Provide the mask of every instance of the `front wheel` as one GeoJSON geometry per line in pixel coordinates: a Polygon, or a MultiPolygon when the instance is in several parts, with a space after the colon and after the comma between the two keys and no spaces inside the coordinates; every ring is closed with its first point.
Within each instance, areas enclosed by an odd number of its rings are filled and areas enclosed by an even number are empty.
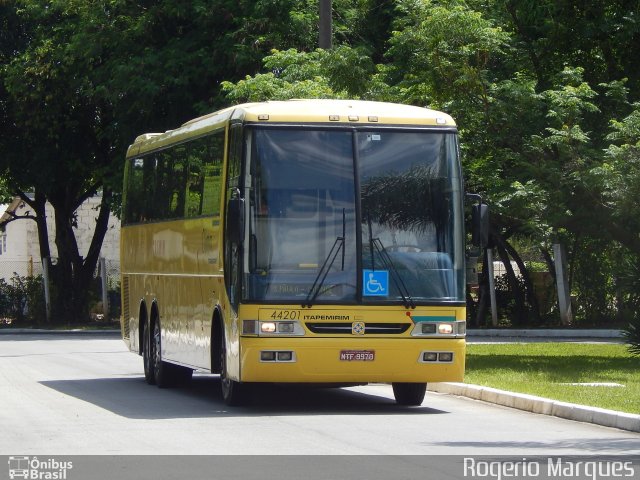
{"type": "Polygon", "coordinates": [[[228,378],[226,354],[226,344],[223,332],[220,339],[221,343],[220,350],[220,362],[221,370],[220,377],[222,397],[225,403],[230,406],[238,406],[243,405],[249,402],[250,398],[248,385],[228,378]]]}
{"type": "Polygon", "coordinates": [[[417,406],[421,405],[425,397],[427,384],[425,383],[392,383],[393,391],[397,404],[408,406],[417,406]]]}

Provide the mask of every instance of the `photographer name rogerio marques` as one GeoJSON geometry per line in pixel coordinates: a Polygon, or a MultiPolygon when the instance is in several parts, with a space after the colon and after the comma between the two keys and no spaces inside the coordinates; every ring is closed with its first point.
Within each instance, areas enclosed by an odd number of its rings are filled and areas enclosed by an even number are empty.
{"type": "Polygon", "coordinates": [[[549,458],[545,460],[529,460],[525,458],[518,460],[491,461],[468,457],[464,457],[464,477],[473,478],[486,478],[498,480],[535,478],[548,479],[577,479],[600,480],[619,478],[635,478],[635,469],[632,461],[611,460],[570,460],[559,457],[549,458]]]}

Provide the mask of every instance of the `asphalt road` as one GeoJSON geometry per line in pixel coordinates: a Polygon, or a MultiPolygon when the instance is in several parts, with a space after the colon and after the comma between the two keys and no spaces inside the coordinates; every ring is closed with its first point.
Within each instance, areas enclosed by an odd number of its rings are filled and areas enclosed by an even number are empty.
{"type": "Polygon", "coordinates": [[[258,401],[251,407],[229,408],[221,401],[218,376],[196,375],[189,387],[162,390],[144,383],[141,358],[128,352],[120,339],[110,336],[25,334],[21,335],[0,335],[0,455],[25,455],[46,453],[50,455],[136,455],[157,454],[332,455],[640,455],[640,436],[635,433],[520,411],[477,401],[429,392],[422,406],[410,408],[395,406],[390,386],[376,385],[346,389],[307,389],[279,387],[260,388],[258,401]]]}

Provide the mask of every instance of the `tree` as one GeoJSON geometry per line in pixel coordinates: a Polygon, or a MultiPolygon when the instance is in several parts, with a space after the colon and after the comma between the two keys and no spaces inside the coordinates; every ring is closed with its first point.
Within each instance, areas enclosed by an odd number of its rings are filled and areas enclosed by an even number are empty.
{"type": "Polygon", "coordinates": [[[345,46],[341,46],[331,50],[318,49],[311,52],[299,52],[293,49],[282,51],[274,50],[263,59],[264,68],[271,72],[249,76],[235,83],[227,81],[222,83],[222,90],[232,102],[279,100],[294,98],[353,98],[365,94],[370,85],[370,78],[375,69],[366,51],[345,46]]]}
{"type": "MultiPolygon", "coordinates": [[[[312,0],[248,0],[211,2],[207,0],[145,2],[130,2],[123,0],[10,0],[1,3],[0,118],[3,134],[0,144],[0,170],[7,187],[29,204],[38,228],[42,258],[51,258],[43,206],[48,200],[55,209],[57,263],[51,267],[58,294],[54,300],[54,318],[73,322],[87,317],[87,292],[105,232],[109,209],[118,208],[122,163],[127,145],[140,133],[166,130],[221,105],[218,86],[224,79],[236,79],[259,68],[261,58],[273,47],[313,48],[317,39],[317,8],[309,13],[312,0]],[[83,200],[100,191],[103,201],[97,216],[93,240],[87,256],[81,258],[73,232],[76,210],[83,200]]],[[[347,37],[360,17],[356,0],[335,0],[337,37],[347,37]]]]}
{"type": "MultiPolygon", "coordinates": [[[[507,268],[510,288],[518,306],[515,321],[536,317],[535,304],[527,311],[525,302],[534,303],[533,289],[528,280],[526,266],[510,241],[522,238],[535,240],[548,259],[551,242],[568,243],[572,270],[579,298],[590,304],[585,310],[605,312],[614,281],[604,283],[599,308],[588,297],[593,286],[588,278],[610,278],[611,252],[601,246],[611,242],[637,253],[635,219],[639,213],[631,192],[636,178],[633,161],[611,161],[623,151],[610,146],[610,121],[622,113],[632,113],[627,97],[638,98],[637,64],[623,53],[637,49],[640,40],[639,27],[632,21],[640,6],[626,2],[515,2],[508,0],[490,3],[480,2],[402,0],[388,56],[392,61],[388,83],[399,88],[404,102],[430,104],[452,114],[460,126],[463,159],[469,188],[482,192],[492,205],[492,240],[507,268]],[[516,260],[524,277],[525,294],[520,294],[517,279],[507,266],[510,259],[516,260]],[[624,204],[627,216],[617,209],[624,204]],[[619,188],[623,173],[625,188],[619,188]]],[[[613,123],[619,135],[622,123],[613,123]]]]}
{"type": "MultiPolygon", "coordinates": [[[[138,133],[165,130],[229,102],[306,97],[358,98],[397,101],[445,110],[458,120],[467,188],[482,193],[493,206],[492,240],[502,260],[518,262],[525,282],[518,281],[514,271],[507,272],[519,320],[537,319],[534,295],[519,245],[538,244],[543,257],[551,261],[550,244],[559,240],[569,246],[573,286],[590,310],[609,314],[612,298],[633,301],[622,275],[613,271],[616,264],[640,265],[637,197],[640,185],[637,165],[640,69],[631,52],[640,49],[640,4],[631,0],[543,1],[533,2],[462,0],[333,0],[335,48],[329,51],[315,49],[318,36],[318,0],[170,0],[129,2],[124,0],[10,0],[0,3],[0,163],[6,186],[30,201],[44,240],[46,234],[41,219],[46,199],[54,205],[61,232],[57,238],[61,292],[80,288],[91,267],[93,255],[80,259],[71,234],[74,206],[92,192],[103,191],[105,213],[110,201],[117,207],[121,165],[126,147],[138,133]],[[607,278],[595,304],[588,278],[607,278]],[[606,259],[594,262],[600,252],[606,259]]],[[[67,298],[60,303],[66,317],[79,315],[81,299],[67,298]]],[[[100,212],[95,246],[99,249],[102,217],[100,212]]]]}
{"type": "Polygon", "coordinates": [[[58,314],[70,321],[82,319],[87,312],[87,288],[93,275],[107,224],[115,174],[110,169],[116,160],[111,140],[102,130],[104,123],[112,121],[109,106],[88,73],[98,59],[92,56],[77,43],[76,28],[81,12],[56,5],[52,8],[32,2],[21,6],[17,1],[14,6],[19,29],[26,39],[10,58],[4,57],[1,71],[3,88],[3,121],[9,133],[1,144],[4,175],[12,191],[31,207],[38,226],[41,257],[51,262],[44,205],[49,200],[55,211],[56,240],[58,262],[50,265],[59,294],[54,305],[58,314]],[[89,197],[97,193],[100,188],[102,192],[102,204],[96,219],[96,227],[90,248],[84,259],[80,255],[73,230],[76,209],[89,197]],[[28,189],[34,192],[33,197],[27,194],[28,189]]]}

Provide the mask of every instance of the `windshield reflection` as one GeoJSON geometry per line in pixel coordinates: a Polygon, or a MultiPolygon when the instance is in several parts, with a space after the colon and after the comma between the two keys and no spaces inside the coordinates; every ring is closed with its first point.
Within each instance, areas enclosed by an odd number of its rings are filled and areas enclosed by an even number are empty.
{"type": "Polygon", "coordinates": [[[410,305],[416,300],[461,300],[463,296],[461,262],[462,248],[460,190],[460,179],[455,152],[454,135],[407,132],[361,132],[358,137],[363,233],[362,264],[365,278],[370,272],[381,271],[390,277],[386,296],[363,288],[363,295],[371,301],[401,299],[410,305]]]}
{"type": "Polygon", "coordinates": [[[355,218],[352,132],[293,130],[256,130],[253,135],[251,160],[252,186],[250,196],[250,253],[247,298],[258,300],[291,300],[302,302],[310,298],[335,301],[354,300],[356,295],[356,225],[355,218]],[[340,261],[327,262],[340,237],[340,261]],[[315,283],[319,287],[317,292],[311,290],[315,283]],[[328,268],[326,272],[320,272],[323,265],[328,268]]]}
{"type": "Polygon", "coordinates": [[[310,129],[252,129],[250,138],[249,241],[243,288],[245,300],[301,303],[356,302],[400,302],[410,306],[422,301],[463,300],[460,187],[454,134],[432,132],[311,130],[310,129]],[[357,152],[360,192],[355,195],[354,136],[357,152]],[[356,223],[356,203],[360,200],[362,224],[356,223]],[[358,249],[357,228],[361,230],[362,245],[358,249]]]}

